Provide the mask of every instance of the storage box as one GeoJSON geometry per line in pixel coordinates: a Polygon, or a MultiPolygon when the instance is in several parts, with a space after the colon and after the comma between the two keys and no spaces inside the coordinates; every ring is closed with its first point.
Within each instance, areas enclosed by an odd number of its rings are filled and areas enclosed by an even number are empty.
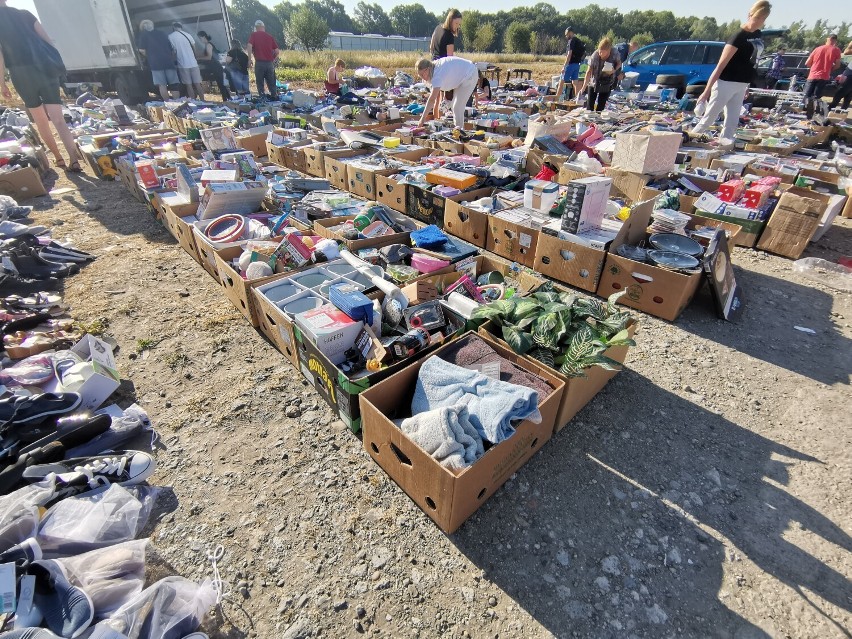
{"type": "Polygon", "coordinates": [[[301,148],[305,157],[305,172],[312,176],[326,178],[325,158],[328,154],[332,154],[351,151],[348,147],[336,146],[332,146],[326,143],[318,147],[315,143],[301,148]]]}
{"type": "Polygon", "coordinates": [[[282,274],[275,274],[271,276],[249,280],[243,279],[240,274],[232,265],[232,261],[243,253],[243,247],[230,247],[214,253],[214,259],[217,266],[218,278],[226,296],[240,313],[246,318],[253,327],[258,327],[259,323],[257,310],[254,297],[251,293],[252,288],[278,278],[282,274]]]}
{"type": "Polygon", "coordinates": [[[830,196],[796,187],[792,187],[783,193],[757,244],[756,248],[797,260],[801,256],[817,229],[823,214],[830,201],[830,196]]]}
{"type": "Polygon", "coordinates": [[[403,184],[389,176],[379,174],[375,174],[376,192],[376,199],[379,203],[383,204],[396,211],[403,213],[407,212],[407,184],[403,184]]]}
{"type": "Polygon", "coordinates": [[[675,165],[678,151],[682,141],[681,133],[654,131],[638,131],[636,132],[615,134],[616,144],[611,166],[614,168],[638,174],[657,174],[671,172],[675,165]]]}
{"type": "MultiPolygon", "coordinates": [[[[419,359],[379,384],[365,391],[360,398],[365,450],[411,498],[444,531],[451,534],[492,495],[550,439],[565,384],[545,369],[515,354],[484,335],[484,340],[503,357],[547,380],[555,389],[548,397],[540,400],[539,407],[543,420],[539,425],[526,420],[520,423],[511,437],[493,446],[476,462],[457,474],[443,467],[427,453],[411,441],[391,420],[409,415],[414,386],[424,358],[419,359]]],[[[443,347],[430,356],[439,356],[443,347]]],[[[468,332],[461,340],[474,334],[468,332]]]]}
{"type": "Polygon", "coordinates": [[[358,150],[348,150],[326,155],[325,160],[325,178],[328,180],[332,187],[344,191],[349,191],[348,170],[348,162],[351,158],[367,156],[364,151],[358,150]]]}
{"type": "Polygon", "coordinates": [[[444,230],[481,248],[485,248],[487,242],[488,222],[489,215],[464,205],[463,202],[471,202],[486,197],[490,197],[494,192],[494,188],[485,188],[463,193],[460,201],[457,196],[446,200],[444,212],[444,230]]]}
{"type": "Polygon", "coordinates": [[[557,183],[544,181],[545,180],[532,179],[525,184],[524,191],[524,206],[533,209],[548,213],[559,196],[559,186],[557,183]]]}
{"type": "Polygon", "coordinates": [[[398,168],[381,168],[381,165],[375,165],[374,167],[360,166],[350,163],[347,167],[347,177],[348,183],[346,189],[353,193],[370,200],[378,200],[376,177],[380,175],[389,176],[400,172],[398,168]]]}
{"type": "Polygon", "coordinates": [[[613,242],[608,253],[598,288],[597,294],[602,297],[607,297],[619,291],[626,290],[627,294],[620,298],[619,303],[635,308],[673,322],[688,305],[701,284],[703,275],[699,268],[695,273],[688,274],[677,272],[652,265],[638,262],[617,255],[614,251],[620,244],[637,244],[646,238],[648,218],[645,213],[634,218],[633,215],[625,222],[626,230],[618,243],[613,242]]]}
{"type": "Polygon", "coordinates": [[[42,182],[39,172],[34,167],[26,167],[16,169],[12,171],[0,173],[0,194],[10,196],[20,203],[21,202],[48,194],[42,182]]]}

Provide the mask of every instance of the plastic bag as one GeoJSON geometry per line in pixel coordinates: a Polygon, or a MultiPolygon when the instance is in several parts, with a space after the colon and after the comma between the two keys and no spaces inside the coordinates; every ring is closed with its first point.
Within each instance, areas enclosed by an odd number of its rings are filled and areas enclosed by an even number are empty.
{"type": "Polygon", "coordinates": [[[118,544],[71,557],[57,560],[73,584],[79,587],[92,599],[96,617],[101,618],[106,617],[132,600],[142,592],[145,578],[145,556],[148,539],[141,539],[118,544]]]}
{"type": "Polygon", "coordinates": [[[145,526],[155,503],[160,489],[146,486],[132,486],[127,488],[114,484],[108,488],[87,493],[83,495],[64,499],[50,508],[45,515],[40,526],[37,539],[46,558],[67,557],[122,542],[133,540],[145,526]]]}
{"type": "Polygon", "coordinates": [[[830,262],[824,259],[823,258],[805,258],[795,261],[792,266],[794,272],[800,273],[805,277],[829,287],[848,292],[852,292],[852,269],[836,263],[830,262]]]}
{"type": "Polygon", "coordinates": [[[119,609],[107,619],[99,623],[97,627],[107,627],[131,637],[142,639],[179,639],[196,630],[207,611],[217,602],[217,591],[209,579],[199,584],[178,576],[171,576],[163,579],[155,583],[119,609]]]}
{"type": "Polygon", "coordinates": [[[598,175],[603,173],[603,166],[599,161],[584,152],[583,153],[579,153],[574,163],[581,167],[582,170],[587,173],[598,175]]]}

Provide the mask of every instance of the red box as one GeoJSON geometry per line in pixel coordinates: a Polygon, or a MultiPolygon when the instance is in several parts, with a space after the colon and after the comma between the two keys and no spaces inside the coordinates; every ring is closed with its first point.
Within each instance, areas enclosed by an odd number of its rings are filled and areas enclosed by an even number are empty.
{"type": "Polygon", "coordinates": [[[726,202],[733,203],[738,201],[745,191],[746,187],[744,181],[740,179],[735,179],[724,183],[720,186],[716,194],[720,199],[726,202]]]}
{"type": "Polygon", "coordinates": [[[748,208],[757,209],[763,207],[770,196],[775,190],[780,182],[780,178],[764,178],[752,184],[745,192],[743,198],[744,205],[748,208]]]}

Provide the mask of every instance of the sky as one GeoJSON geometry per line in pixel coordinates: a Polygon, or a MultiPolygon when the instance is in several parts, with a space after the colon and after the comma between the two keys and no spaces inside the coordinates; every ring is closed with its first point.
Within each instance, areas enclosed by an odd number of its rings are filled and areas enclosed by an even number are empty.
{"type": "MultiPolygon", "coordinates": [[[[623,13],[633,10],[670,10],[677,15],[709,15],[715,17],[718,22],[727,22],[733,19],[745,19],[751,0],[716,0],[712,3],[686,3],[681,0],[597,0],[597,4],[607,7],[616,7],[623,13]]],[[[852,3],[847,0],[820,4],[820,15],[802,13],[803,6],[800,0],[773,0],[773,7],[768,26],[777,27],[786,26],[797,19],[804,19],[807,24],[812,24],[817,18],[829,19],[831,23],[852,22],[852,3]]],[[[482,5],[472,0],[456,0],[458,4],[420,0],[419,2],[435,13],[445,13],[452,6],[459,8],[463,12],[469,8],[482,9],[482,5]]],[[[537,0],[489,0],[488,11],[508,10],[519,5],[535,5],[537,0]]],[[[9,0],[9,6],[35,11],[33,0],[9,0]]],[[[378,0],[379,4],[387,11],[399,4],[408,4],[417,0],[378,0]]],[[[559,11],[564,11],[571,7],[583,6],[592,2],[574,2],[568,5],[557,0],[550,1],[559,11]]],[[[352,16],[358,0],[342,0],[348,14],[352,16]]],[[[281,0],[260,0],[266,5],[273,6],[281,0]]]]}

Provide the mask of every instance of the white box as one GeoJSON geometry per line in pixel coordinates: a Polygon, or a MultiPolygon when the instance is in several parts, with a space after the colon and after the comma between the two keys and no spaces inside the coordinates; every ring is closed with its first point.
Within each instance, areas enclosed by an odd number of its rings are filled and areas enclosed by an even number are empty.
{"type": "Polygon", "coordinates": [[[544,180],[532,179],[525,184],[524,191],[524,207],[548,213],[559,196],[559,185],[553,182],[549,182],[544,180]]]}
{"type": "Polygon", "coordinates": [[[562,218],[562,230],[574,234],[587,230],[600,228],[603,221],[612,184],[612,178],[606,177],[593,176],[570,181],[567,186],[568,192],[568,198],[562,218]]]}
{"type": "Polygon", "coordinates": [[[616,144],[612,159],[612,168],[639,174],[655,174],[669,172],[674,168],[681,143],[683,138],[680,133],[656,131],[640,131],[627,133],[619,133],[615,134],[616,144]]]}
{"type": "MultiPolygon", "coordinates": [[[[120,376],[113,355],[112,347],[102,340],[94,336],[87,334],[70,350],[82,360],[93,364],[94,372],[81,386],[73,391],[81,395],[82,399],[80,409],[93,410],[101,406],[120,385],[120,376]]],[[[59,391],[66,392],[59,383],[59,391]]]]}
{"type": "Polygon", "coordinates": [[[315,344],[318,350],[324,354],[330,361],[336,365],[346,361],[345,352],[354,345],[356,338],[363,328],[363,322],[353,320],[342,311],[330,303],[318,308],[295,315],[295,323],[303,333],[304,338],[315,344]]]}

